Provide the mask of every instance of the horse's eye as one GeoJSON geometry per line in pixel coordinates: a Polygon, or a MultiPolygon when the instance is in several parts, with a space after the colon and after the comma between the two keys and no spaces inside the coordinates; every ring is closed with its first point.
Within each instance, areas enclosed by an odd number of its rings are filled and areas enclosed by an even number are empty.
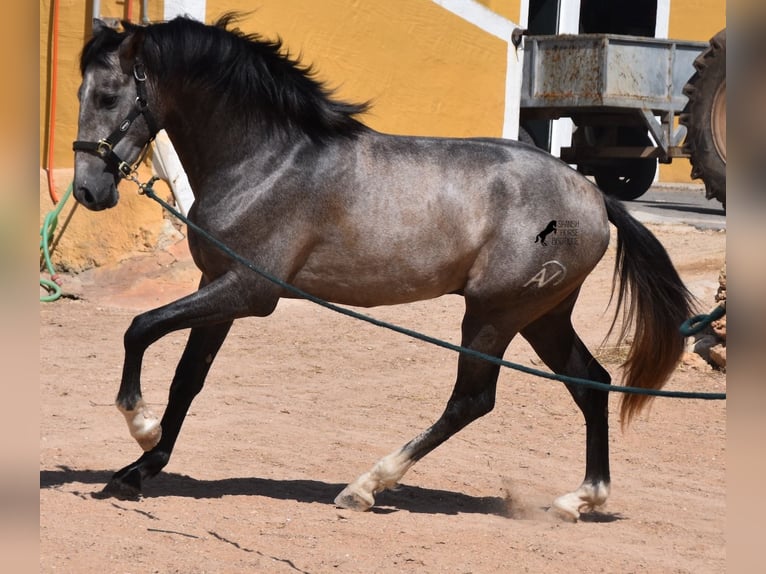
{"type": "Polygon", "coordinates": [[[105,95],[100,98],[100,106],[110,109],[114,108],[117,104],[118,98],[116,95],[105,95]]]}

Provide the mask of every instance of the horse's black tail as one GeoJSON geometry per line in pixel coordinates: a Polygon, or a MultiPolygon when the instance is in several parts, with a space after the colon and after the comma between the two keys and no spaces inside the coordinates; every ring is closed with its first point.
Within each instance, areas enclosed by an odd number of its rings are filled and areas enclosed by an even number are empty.
{"type": "MultiPolygon", "coordinates": [[[[630,215],[618,200],[604,196],[609,221],[617,228],[618,234],[613,289],[619,284],[616,314],[612,329],[622,308],[623,322],[618,338],[622,341],[632,326],[635,326],[634,339],[624,365],[623,385],[647,389],[660,389],[674,370],[684,351],[684,338],[680,332],[680,326],[692,313],[693,297],[681,280],[664,247],[650,231],[630,215]]],[[[627,425],[653,397],[644,394],[624,393],[622,399],[620,412],[623,426],[627,425]]]]}

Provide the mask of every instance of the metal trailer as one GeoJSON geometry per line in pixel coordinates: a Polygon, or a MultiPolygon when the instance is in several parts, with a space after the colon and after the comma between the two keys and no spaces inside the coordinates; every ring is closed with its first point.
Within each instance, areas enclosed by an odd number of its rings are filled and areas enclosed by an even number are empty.
{"type": "Polygon", "coordinates": [[[576,35],[525,36],[524,62],[520,108],[521,128],[533,120],[570,117],[575,125],[571,147],[561,149],[561,159],[577,166],[579,171],[593,176],[604,191],[624,199],[634,199],[648,190],[654,180],[657,162],[670,163],[675,157],[690,157],[682,146],[687,129],[676,121],[687,102],[683,90],[695,70],[694,61],[709,45],[704,42],[681,41],[607,34],[582,34],[576,35]]]}

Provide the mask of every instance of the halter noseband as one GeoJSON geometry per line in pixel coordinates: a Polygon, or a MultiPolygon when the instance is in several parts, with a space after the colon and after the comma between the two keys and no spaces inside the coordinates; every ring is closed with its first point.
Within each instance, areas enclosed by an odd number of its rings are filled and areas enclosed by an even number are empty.
{"type": "Polygon", "coordinates": [[[86,152],[98,156],[121,177],[129,177],[135,168],[123,160],[115,153],[114,148],[123,138],[137,117],[143,115],[150,133],[150,137],[144,145],[137,161],[136,165],[142,160],[150,144],[155,137],[158,130],[156,122],[148,107],[146,87],[146,77],[142,64],[137,62],[133,69],[133,75],[136,82],[137,95],[134,107],[109,136],[96,142],[77,140],[73,142],[73,150],[86,152]]]}

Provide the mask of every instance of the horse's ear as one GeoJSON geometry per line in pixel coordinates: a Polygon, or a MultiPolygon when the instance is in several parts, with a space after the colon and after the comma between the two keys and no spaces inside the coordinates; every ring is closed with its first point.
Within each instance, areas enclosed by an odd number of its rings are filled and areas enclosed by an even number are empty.
{"type": "Polygon", "coordinates": [[[98,18],[94,18],[92,24],[92,32],[93,36],[99,35],[107,29],[109,28],[109,25],[104,21],[98,18]]]}
{"type": "Polygon", "coordinates": [[[132,73],[134,65],[142,47],[145,35],[145,29],[140,26],[131,25],[126,28],[127,36],[120,45],[118,53],[121,67],[125,73],[132,73]]]}

